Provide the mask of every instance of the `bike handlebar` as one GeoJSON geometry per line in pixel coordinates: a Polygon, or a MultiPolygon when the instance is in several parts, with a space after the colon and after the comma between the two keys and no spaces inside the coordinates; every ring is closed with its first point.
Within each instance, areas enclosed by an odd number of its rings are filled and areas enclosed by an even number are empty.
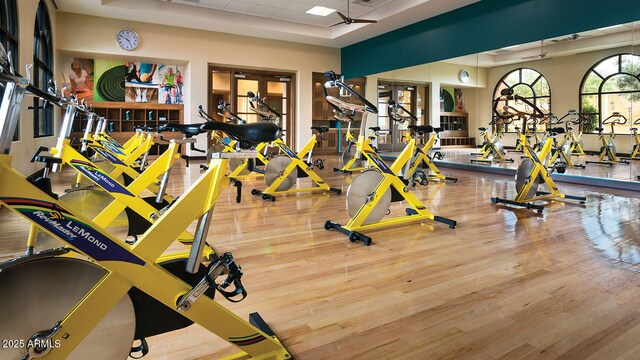
{"type": "Polygon", "coordinates": [[[623,125],[621,124],[626,124],[628,120],[625,116],[618,112],[614,112],[608,117],[602,121],[602,125],[614,124],[623,125]],[[609,120],[612,119],[614,120],[609,120]]]}
{"type": "Polygon", "coordinates": [[[396,116],[397,112],[396,114],[391,110],[396,109],[402,110],[409,115],[408,118],[412,121],[416,122],[419,120],[416,116],[401,105],[395,102],[394,100],[390,99],[388,102],[388,115],[392,120],[400,123],[404,123],[407,119],[400,116],[396,116]]]}
{"type": "Polygon", "coordinates": [[[368,112],[377,114],[378,112],[377,107],[367,100],[365,98],[343,82],[343,78],[338,79],[334,71],[329,71],[324,74],[326,79],[329,79],[325,83],[324,87],[325,89],[325,97],[328,96],[327,87],[337,87],[343,89],[355,97],[364,104],[364,109],[368,112]]]}

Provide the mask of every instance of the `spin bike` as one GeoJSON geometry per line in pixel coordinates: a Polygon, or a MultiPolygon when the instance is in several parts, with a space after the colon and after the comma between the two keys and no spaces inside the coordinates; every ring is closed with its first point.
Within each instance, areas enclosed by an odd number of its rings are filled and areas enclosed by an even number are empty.
{"type": "Polygon", "coordinates": [[[347,210],[351,218],[347,224],[343,225],[328,219],[323,226],[327,230],[334,229],[346,235],[351,242],[361,240],[365,246],[371,245],[371,238],[361,232],[393,225],[399,225],[416,221],[431,220],[447,224],[452,230],[456,225],[457,221],[432,214],[426,207],[409,189],[406,183],[397,175],[405,164],[411,160],[416,148],[416,139],[411,139],[405,148],[390,167],[384,161],[365,140],[366,120],[368,113],[376,114],[378,111],[376,107],[343,82],[343,78],[338,78],[334,71],[325,72],[325,87],[336,87],[349,93],[365,105],[347,103],[335,97],[327,95],[326,100],[345,112],[354,112],[362,114],[361,126],[357,150],[365,157],[372,167],[362,172],[355,177],[348,189],[346,199],[347,210]],[[390,202],[406,200],[411,207],[406,209],[406,215],[384,220],[382,218],[390,213],[390,202]]]}
{"type": "MultiPolygon", "coordinates": [[[[23,98],[27,92],[47,100],[47,106],[55,105],[64,106],[67,113],[75,113],[78,105],[29,85],[30,80],[0,71],[0,80],[5,86],[0,112],[0,203],[68,245],[13,259],[0,264],[0,317],[0,337],[4,339],[24,339],[16,347],[0,349],[0,358],[29,360],[34,358],[111,360],[143,355],[150,351],[144,338],[189,326],[194,322],[238,348],[240,353],[228,357],[235,359],[288,359],[292,357],[258,314],[252,313],[247,322],[226,309],[213,299],[215,291],[230,301],[241,301],[247,294],[241,282],[242,272],[231,253],[226,253],[206,267],[200,261],[214,207],[224,181],[226,162],[223,158],[211,160],[209,169],[183,194],[133,246],[121,242],[102,227],[57,199],[46,186],[46,181],[28,180],[11,166],[12,157],[9,153],[23,98]],[[194,219],[198,219],[197,232],[189,257],[163,262],[158,261],[161,255],[194,219]],[[140,346],[132,347],[134,340],[140,340],[140,346]],[[217,278],[227,273],[222,282],[217,278]]],[[[275,140],[280,130],[274,124],[254,124],[242,126],[219,123],[200,124],[200,129],[208,131],[221,130],[246,145],[275,140]]],[[[39,156],[36,160],[45,164],[44,179],[53,171],[59,170],[64,148],[59,148],[54,156],[39,156]]],[[[66,116],[61,129],[63,138],[71,126],[72,116],[66,116]]],[[[0,57],[1,63],[6,63],[6,55],[0,57]]]]}
{"type": "Polygon", "coordinates": [[[549,164],[554,165],[560,162],[560,167],[556,167],[559,173],[562,173],[560,169],[573,168],[583,169],[587,166],[583,164],[577,164],[572,160],[571,145],[573,129],[570,125],[575,125],[579,124],[580,119],[576,118],[572,120],[564,120],[571,115],[575,117],[579,115],[576,110],[571,109],[563,116],[551,124],[554,125],[559,125],[563,123],[565,124],[565,132],[563,138],[559,141],[554,137],[550,160],[549,158],[549,164]]]}
{"type": "MultiPolygon", "coordinates": [[[[516,172],[516,188],[517,194],[514,200],[505,199],[497,197],[491,198],[491,202],[496,204],[501,203],[516,206],[524,207],[528,209],[534,209],[541,214],[545,206],[533,203],[534,201],[559,199],[567,199],[576,200],[583,204],[587,201],[585,197],[567,195],[559,191],[555,183],[551,177],[552,172],[557,168],[562,174],[564,171],[563,163],[557,162],[549,171],[545,164],[549,163],[548,159],[554,146],[555,136],[565,133],[565,128],[559,127],[548,130],[548,135],[543,146],[539,153],[536,153],[532,146],[525,147],[525,154],[527,158],[521,162],[516,172]],[[539,191],[538,186],[544,182],[551,192],[539,191]]],[[[538,107],[527,99],[521,99],[535,112],[543,113],[538,107]]],[[[514,116],[514,114],[507,114],[503,113],[499,116],[514,116]]],[[[498,113],[495,108],[494,103],[494,113],[498,113]]]]}
{"type": "Polygon", "coordinates": [[[483,143],[480,151],[471,155],[479,156],[479,158],[474,158],[470,159],[470,163],[483,163],[506,162],[514,162],[513,159],[505,157],[505,152],[503,144],[500,142],[500,138],[503,136],[501,127],[510,123],[514,120],[507,120],[494,116],[489,124],[495,129],[495,131],[490,138],[487,127],[480,127],[479,130],[483,139],[483,143]]]}
{"type": "Polygon", "coordinates": [[[629,164],[629,161],[619,158],[616,153],[615,140],[616,135],[615,132],[615,126],[624,124],[628,121],[626,117],[618,112],[614,112],[608,117],[602,121],[602,125],[610,125],[611,129],[610,135],[608,139],[605,138],[604,129],[603,127],[597,128],[599,135],[599,139],[602,144],[599,155],[597,160],[593,161],[586,161],[587,164],[607,165],[611,166],[616,163],[621,164],[629,164]],[[606,156],[607,160],[604,160],[606,156]]]}
{"type": "MultiPolygon", "coordinates": [[[[341,155],[341,161],[342,167],[338,168],[333,168],[334,172],[341,172],[345,174],[350,174],[357,171],[363,171],[369,167],[365,157],[358,150],[358,140],[361,139],[377,153],[379,152],[378,148],[374,145],[379,136],[380,126],[368,127],[371,132],[368,136],[355,138],[351,130],[352,123],[356,121],[355,118],[356,113],[353,111],[346,111],[337,107],[333,103],[328,103],[333,109],[334,119],[343,123],[348,122],[345,138],[346,145],[341,155]]],[[[323,87],[325,97],[329,96],[328,89],[323,87]]]]}
{"type": "MultiPolygon", "coordinates": [[[[324,159],[312,160],[313,150],[318,141],[317,136],[321,136],[321,140],[325,140],[325,135],[330,129],[325,126],[311,126],[313,135],[302,149],[297,154],[280,138],[274,141],[271,145],[277,147],[281,154],[269,159],[264,169],[264,179],[267,186],[265,190],[252,189],[252,195],[260,196],[264,200],[275,201],[278,194],[323,191],[340,195],[342,190],[329,187],[313,168],[324,169],[324,159]],[[298,178],[304,178],[309,177],[316,185],[311,187],[301,187],[292,189],[298,178]]],[[[253,110],[259,114],[279,119],[280,115],[260,99],[251,93],[249,93],[253,110]]]]}
{"type": "MultiPolygon", "coordinates": [[[[428,185],[429,180],[436,181],[448,181],[457,182],[457,178],[444,176],[434,163],[432,157],[432,149],[438,140],[438,133],[442,131],[442,128],[434,128],[430,125],[416,125],[418,119],[416,116],[401,105],[390,99],[388,102],[388,117],[399,124],[408,121],[414,124],[408,126],[408,131],[406,134],[407,143],[413,138],[417,144],[419,140],[424,139],[433,133],[429,138],[427,142],[415,147],[415,151],[411,160],[407,162],[402,172],[398,175],[408,181],[412,188],[416,183],[424,186],[428,185]],[[429,175],[425,174],[423,168],[428,168],[431,172],[429,175]],[[398,116],[400,110],[407,116],[398,116]]],[[[440,161],[443,156],[438,152],[440,161]]]]}
{"type": "Polygon", "coordinates": [[[579,132],[577,136],[576,135],[572,128],[569,132],[571,134],[569,135],[570,139],[570,152],[573,156],[586,155],[583,148],[584,148],[582,138],[584,126],[590,123],[590,119],[587,115],[582,113],[578,113],[578,119],[574,123],[574,125],[579,125],[579,132]]]}

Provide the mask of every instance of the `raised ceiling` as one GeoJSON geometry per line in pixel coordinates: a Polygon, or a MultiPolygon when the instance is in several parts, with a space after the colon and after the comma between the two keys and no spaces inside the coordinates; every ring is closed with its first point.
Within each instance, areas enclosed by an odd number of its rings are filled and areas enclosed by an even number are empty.
{"type": "Polygon", "coordinates": [[[629,46],[630,52],[632,44],[637,46],[640,39],[640,22],[621,24],[617,26],[591,30],[539,41],[509,47],[445,60],[445,62],[461,65],[469,66],[492,67],[504,65],[573,55],[586,52],[629,46]]]}
{"type": "Polygon", "coordinates": [[[60,11],[118,19],[152,23],[162,23],[167,25],[304,43],[340,48],[387,32],[479,1],[479,0],[350,0],[350,17],[378,20],[378,24],[357,24],[330,26],[341,20],[335,12],[325,17],[304,13],[315,5],[331,8],[347,14],[347,0],[151,0],[55,0],[60,11]]]}

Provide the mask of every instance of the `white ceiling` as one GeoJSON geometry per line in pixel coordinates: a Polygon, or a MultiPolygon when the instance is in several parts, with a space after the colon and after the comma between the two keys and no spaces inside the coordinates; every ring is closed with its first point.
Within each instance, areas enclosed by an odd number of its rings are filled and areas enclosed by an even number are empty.
{"type": "Polygon", "coordinates": [[[153,0],[55,0],[60,11],[118,19],[152,23],[158,23],[159,19],[167,25],[304,43],[340,48],[393,30],[480,1],[471,0],[350,0],[350,14],[352,18],[363,18],[379,21],[375,24],[357,24],[330,26],[341,20],[335,12],[325,17],[304,13],[315,5],[333,8],[347,15],[347,0],[153,0]]]}
{"type": "Polygon", "coordinates": [[[448,63],[469,66],[492,67],[523,62],[541,60],[544,53],[544,59],[554,58],[573,55],[581,53],[619,47],[629,46],[633,44],[637,46],[640,41],[640,22],[622,24],[612,28],[596,29],[575,34],[569,34],[550,39],[522,44],[512,48],[505,48],[444,60],[448,63]]]}

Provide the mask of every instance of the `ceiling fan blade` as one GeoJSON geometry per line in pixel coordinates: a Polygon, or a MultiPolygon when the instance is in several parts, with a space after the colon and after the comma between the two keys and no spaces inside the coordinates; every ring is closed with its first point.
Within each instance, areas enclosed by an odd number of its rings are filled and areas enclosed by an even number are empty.
{"type": "Polygon", "coordinates": [[[359,19],[352,19],[352,22],[355,23],[377,23],[377,20],[373,20],[359,19]]]}
{"type": "Polygon", "coordinates": [[[350,18],[339,12],[336,12],[344,21],[348,21],[350,18]]]}
{"type": "Polygon", "coordinates": [[[346,22],[342,21],[344,22],[340,22],[332,25],[329,27],[332,27],[343,24],[346,24],[346,22]]]}

